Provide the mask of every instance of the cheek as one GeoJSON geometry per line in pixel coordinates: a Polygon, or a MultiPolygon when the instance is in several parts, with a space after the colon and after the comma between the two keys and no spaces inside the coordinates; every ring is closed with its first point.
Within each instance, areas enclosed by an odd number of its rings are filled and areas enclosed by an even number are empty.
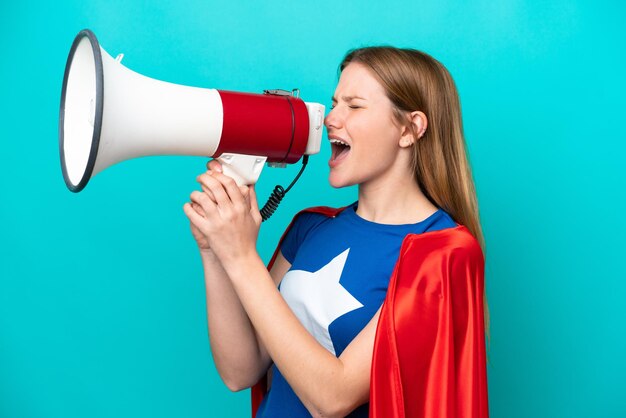
{"type": "Polygon", "coordinates": [[[370,139],[379,138],[384,135],[389,136],[391,133],[391,124],[387,123],[375,110],[371,110],[366,110],[356,111],[345,120],[345,126],[348,133],[354,141],[362,141],[370,139]]]}
{"type": "Polygon", "coordinates": [[[346,125],[355,144],[355,148],[368,151],[374,151],[384,155],[377,155],[382,158],[390,156],[397,150],[400,136],[398,128],[386,119],[378,115],[363,115],[364,117],[353,120],[350,126],[346,125]]]}

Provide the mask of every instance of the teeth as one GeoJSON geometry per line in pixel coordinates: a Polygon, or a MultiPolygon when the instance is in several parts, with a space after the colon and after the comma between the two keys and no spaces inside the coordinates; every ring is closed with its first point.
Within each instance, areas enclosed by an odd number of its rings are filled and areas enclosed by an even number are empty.
{"type": "Polygon", "coordinates": [[[337,144],[342,145],[348,147],[350,146],[346,142],[336,139],[330,139],[330,143],[333,144],[337,144]]]}

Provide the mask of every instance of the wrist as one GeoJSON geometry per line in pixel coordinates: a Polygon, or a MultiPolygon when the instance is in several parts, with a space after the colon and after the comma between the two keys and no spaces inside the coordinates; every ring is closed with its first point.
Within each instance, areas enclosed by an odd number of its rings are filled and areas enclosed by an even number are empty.
{"type": "Polygon", "coordinates": [[[239,256],[239,257],[224,261],[223,265],[225,270],[232,281],[234,281],[240,278],[250,278],[255,270],[260,268],[265,270],[265,265],[256,251],[248,254],[239,256]]]}
{"type": "Polygon", "coordinates": [[[210,249],[200,249],[199,251],[202,261],[216,261],[217,257],[214,252],[210,249]]]}

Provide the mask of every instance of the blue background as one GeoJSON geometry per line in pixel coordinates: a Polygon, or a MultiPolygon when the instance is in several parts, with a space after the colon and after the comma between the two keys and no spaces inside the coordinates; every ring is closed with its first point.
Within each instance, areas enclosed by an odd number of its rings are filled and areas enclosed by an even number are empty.
{"type": "MultiPolygon", "coordinates": [[[[487,243],[487,287],[492,317],[489,368],[490,409],[493,417],[625,417],[626,292],[623,237],[626,232],[623,159],[626,151],[624,121],[626,12],[621,1],[570,1],[290,2],[242,2],[105,0],[60,2],[4,1],[0,4],[0,173],[0,417],[248,417],[248,391],[232,394],[221,383],[212,362],[207,337],[202,267],[182,209],[206,160],[198,157],[157,157],[133,160],[113,167],[95,177],[83,192],[74,195],[65,188],[60,169],[57,140],[59,99],[64,66],[72,40],[80,29],[91,28],[109,54],[125,53],[124,65],[147,76],[181,84],[241,91],[300,87],[304,100],[329,104],[337,79],[336,68],[348,48],[383,43],[425,50],[447,65],[458,84],[487,243]]],[[[327,183],[329,148],[327,143],[274,217],[262,227],[258,250],[266,260],[288,221],[298,209],[313,205],[343,205],[356,199],[356,189],[334,190],[327,183]]],[[[296,168],[265,169],[257,189],[261,198],[296,173],[296,168]]]]}

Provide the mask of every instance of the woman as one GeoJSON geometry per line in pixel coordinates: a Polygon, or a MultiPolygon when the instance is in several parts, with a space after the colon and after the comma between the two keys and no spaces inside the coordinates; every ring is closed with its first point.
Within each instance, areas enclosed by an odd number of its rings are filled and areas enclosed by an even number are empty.
{"type": "Polygon", "coordinates": [[[240,188],[220,171],[219,163],[211,162],[208,171],[198,177],[203,192],[195,191],[184,208],[203,257],[211,348],[220,375],[230,390],[240,390],[255,385],[253,414],[261,417],[342,416],[413,417],[488,417],[484,343],[482,239],[475,192],[464,144],[458,94],[449,73],[438,61],[420,51],[375,46],[349,52],[340,65],[341,76],[325,123],[332,149],[329,181],[334,188],[358,184],[358,201],[342,210],[318,209],[297,216],[281,242],[268,273],[255,248],[261,219],[253,187],[240,188]],[[262,388],[268,369],[271,377],[269,393],[262,388]]]}

